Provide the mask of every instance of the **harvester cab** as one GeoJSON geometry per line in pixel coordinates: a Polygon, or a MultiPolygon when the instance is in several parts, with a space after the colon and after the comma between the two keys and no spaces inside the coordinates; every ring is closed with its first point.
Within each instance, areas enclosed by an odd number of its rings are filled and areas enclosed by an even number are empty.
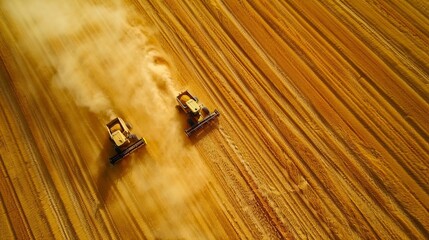
{"type": "Polygon", "coordinates": [[[114,146],[115,150],[117,154],[110,158],[110,163],[113,164],[130,154],[142,146],[146,145],[146,139],[138,137],[130,131],[132,127],[129,123],[124,122],[124,120],[118,117],[108,123],[106,126],[109,133],[110,139],[114,146]]]}
{"type": "Polygon", "coordinates": [[[199,129],[206,125],[221,114],[216,110],[210,113],[209,109],[202,104],[199,103],[198,98],[190,94],[187,90],[180,93],[176,98],[178,105],[177,107],[183,110],[187,114],[188,118],[188,124],[191,126],[185,130],[186,135],[189,137],[199,129]]]}

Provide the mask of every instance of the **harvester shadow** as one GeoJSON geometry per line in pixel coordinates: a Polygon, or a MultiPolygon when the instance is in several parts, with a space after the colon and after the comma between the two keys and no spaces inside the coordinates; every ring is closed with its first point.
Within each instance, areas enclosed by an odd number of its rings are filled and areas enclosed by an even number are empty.
{"type": "Polygon", "coordinates": [[[118,181],[124,177],[131,168],[132,162],[134,159],[133,154],[130,155],[114,164],[109,163],[109,158],[115,154],[114,150],[111,143],[107,137],[103,144],[103,148],[98,158],[98,167],[95,180],[98,191],[99,196],[104,202],[108,199],[109,195],[116,183],[118,181]]]}

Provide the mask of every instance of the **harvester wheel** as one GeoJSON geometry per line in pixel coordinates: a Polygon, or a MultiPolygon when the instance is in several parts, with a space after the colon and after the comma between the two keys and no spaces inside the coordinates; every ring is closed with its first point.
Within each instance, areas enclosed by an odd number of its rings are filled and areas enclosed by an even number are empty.
{"type": "Polygon", "coordinates": [[[119,154],[122,152],[120,148],[119,147],[115,147],[115,151],[119,154]]]}
{"type": "Polygon", "coordinates": [[[130,139],[134,141],[137,141],[138,139],[137,135],[133,134],[130,134],[130,139]]]}
{"type": "Polygon", "coordinates": [[[203,107],[202,110],[206,116],[210,114],[210,112],[208,108],[207,107],[203,107]]]}
{"type": "Polygon", "coordinates": [[[195,125],[197,123],[191,118],[189,118],[188,121],[188,123],[191,127],[195,125]]]}

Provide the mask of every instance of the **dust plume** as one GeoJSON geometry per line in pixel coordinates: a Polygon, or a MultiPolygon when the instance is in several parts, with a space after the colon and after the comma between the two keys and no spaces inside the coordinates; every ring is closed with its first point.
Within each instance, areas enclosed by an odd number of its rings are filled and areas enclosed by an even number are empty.
{"type": "MultiPolygon", "coordinates": [[[[37,59],[54,69],[54,74],[50,79],[46,79],[46,84],[52,84],[69,92],[77,105],[87,108],[106,123],[117,115],[134,124],[134,131],[148,140],[148,156],[136,155],[150,162],[145,166],[150,169],[141,174],[141,168],[130,167],[129,180],[136,189],[136,194],[145,195],[150,192],[156,192],[165,206],[159,206],[148,204],[143,206],[150,219],[158,219],[158,231],[164,232],[177,230],[179,235],[165,235],[169,237],[186,237],[187,226],[176,226],[187,223],[180,216],[178,209],[184,209],[184,201],[205,184],[204,172],[206,168],[197,161],[200,157],[193,147],[187,146],[180,140],[183,135],[183,126],[174,108],[175,102],[174,96],[178,93],[173,84],[168,57],[163,53],[156,40],[156,30],[152,27],[132,8],[126,7],[122,1],[103,1],[99,4],[91,4],[86,1],[69,1],[49,0],[37,1],[16,0],[3,2],[2,7],[14,22],[16,31],[15,35],[21,48],[32,58],[37,59]],[[176,167],[180,164],[188,170],[186,176],[176,167]],[[158,208],[171,209],[171,214],[166,211],[162,215],[158,213],[158,208]],[[167,218],[170,224],[162,224],[167,218]],[[142,174],[146,178],[141,182],[142,174]],[[192,188],[187,187],[192,183],[192,188]]],[[[97,166],[101,165],[106,166],[105,162],[94,162],[97,166]]]]}

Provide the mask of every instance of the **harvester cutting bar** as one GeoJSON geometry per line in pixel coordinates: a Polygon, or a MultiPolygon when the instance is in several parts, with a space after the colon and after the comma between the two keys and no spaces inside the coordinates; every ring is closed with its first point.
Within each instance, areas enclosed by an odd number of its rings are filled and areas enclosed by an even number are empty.
{"type": "Polygon", "coordinates": [[[212,113],[203,120],[197,124],[188,129],[185,130],[186,135],[189,137],[196,131],[201,128],[205,125],[207,124],[220,115],[220,113],[216,110],[215,109],[212,113]]]}
{"type": "Polygon", "coordinates": [[[110,158],[110,162],[111,164],[115,164],[115,163],[133,152],[139,148],[147,144],[144,138],[141,138],[141,139],[137,141],[133,144],[131,145],[123,151],[114,156],[110,158]]]}

